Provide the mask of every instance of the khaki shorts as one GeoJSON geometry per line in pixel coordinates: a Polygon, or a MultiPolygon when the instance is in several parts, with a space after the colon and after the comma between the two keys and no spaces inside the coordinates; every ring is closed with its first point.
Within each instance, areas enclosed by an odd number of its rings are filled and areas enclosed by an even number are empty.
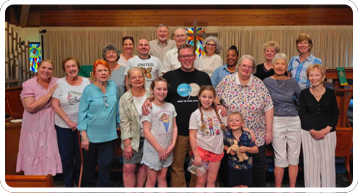
{"type": "Polygon", "coordinates": [[[284,168],[290,165],[298,165],[301,146],[301,124],[299,116],[289,117],[279,117],[275,116],[273,126],[273,140],[272,145],[274,149],[275,166],[284,168]]]}
{"type": "Polygon", "coordinates": [[[124,150],[123,153],[123,164],[138,164],[142,161],[143,153],[143,147],[144,139],[146,138],[142,137],[140,139],[140,143],[139,147],[138,152],[137,152],[133,150],[134,153],[133,154],[131,159],[129,160],[127,160],[124,156],[124,150]]]}

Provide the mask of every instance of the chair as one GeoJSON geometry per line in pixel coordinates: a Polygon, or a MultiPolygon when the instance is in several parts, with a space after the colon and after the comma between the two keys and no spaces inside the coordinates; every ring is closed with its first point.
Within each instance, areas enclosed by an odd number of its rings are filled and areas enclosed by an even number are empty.
{"type": "Polygon", "coordinates": [[[337,127],[336,130],[336,134],[337,142],[335,155],[336,159],[335,158],[336,168],[336,173],[341,174],[346,174],[349,184],[349,186],[352,182],[350,167],[350,158],[352,143],[353,132],[352,128],[337,127]]]}
{"type": "Polygon", "coordinates": [[[8,186],[13,187],[54,187],[54,183],[53,178],[51,174],[46,175],[48,176],[44,175],[5,175],[5,180],[8,186]]]}

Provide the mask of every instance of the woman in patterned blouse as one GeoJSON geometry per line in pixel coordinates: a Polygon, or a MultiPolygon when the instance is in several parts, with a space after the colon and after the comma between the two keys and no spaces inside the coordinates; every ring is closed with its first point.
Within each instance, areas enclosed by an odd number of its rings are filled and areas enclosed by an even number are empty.
{"type": "Polygon", "coordinates": [[[228,108],[229,113],[236,112],[240,112],[244,117],[246,127],[254,131],[256,138],[256,144],[259,148],[259,153],[253,156],[253,183],[255,187],[262,187],[266,186],[266,168],[265,141],[268,146],[272,141],[272,133],[273,115],[274,113],[272,99],[267,89],[261,80],[253,75],[256,70],[256,66],[255,59],[249,55],[245,55],[240,58],[237,67],[237,73],[229,75],[222,79],[216,88],[218,98],[222,100],[224,106],[228,108]]]}

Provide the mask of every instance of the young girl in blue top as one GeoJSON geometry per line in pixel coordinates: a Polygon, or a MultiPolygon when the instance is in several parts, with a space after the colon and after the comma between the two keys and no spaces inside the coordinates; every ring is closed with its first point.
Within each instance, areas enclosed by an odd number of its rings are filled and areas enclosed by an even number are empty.
{"type": "Polygon", "coordinates": [[[169,103],[163,102],[168,92],[168,83],[164,78],[158,77],[151,83],[151,91],[154,95],[154,99],[152,103],[152,109],[149,109],[150,113],[142,118],[141,121],[143,124],[143,130],[145,138],[143,150],[143,157],[141,163],[147,166],[147,178],[146,187],[154,187],[158,180],[158,187],[167,187],[166,177],[167,171],[173,160],[173,150],[177,139],[178,131],[175,118],[177,114],[173,105],[169,103]]]}

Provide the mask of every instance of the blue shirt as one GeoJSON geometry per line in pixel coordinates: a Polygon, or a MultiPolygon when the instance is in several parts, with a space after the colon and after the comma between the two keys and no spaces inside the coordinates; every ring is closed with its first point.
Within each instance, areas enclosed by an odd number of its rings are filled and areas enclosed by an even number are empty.
{"type": "MultiPolygon", "coordinates": [[[[227,127],[224,131],[224,145],[228,147],[229,147],[234,144],[234,140],[238,141],[238,145],[240,146],[242,145],[248,147],[252,147],[256,146],[254,141],[253,143],[251,140],[251,134],[248,132],[242,130],[242,134],[238,140],[233,136],[232,131],[231,129],[227,127]]],[[[246,152],[246,154],[249,158],[249,159],[242,162],[239,162],[239,159],[236,154],[234,155],[228,154],[229,161],[228,163],[229,167],[240,170],[247,169],[251,169],[253,166],[252,158],[251,154],[246,152]]]]}
{"type": "Polygon", "coordinates": [[[301,89],[302,90],[310,87],[310,84],[308,79],[306,76],[306,71],[307,67],[313,64],[322,64],[322,60],[316,57],[311,54],[308,58],[301,63],[300,60],[299,56],[295,56],[290,60],[288,68],[288,71],[291,72],[292,76],[298,83],[301,89]]]}
{"type": "Polygon", "coordinates": [[[82,94],[79,106],[77,129],[87,131],[87,135],[91,143],[96,143],[107,142],[118,138],[117,132],[116,128],[119,123],[119,100],[116,83],[112,81],[108,81],[105,95],[98,87],[93,84],[88,85],[84,90],[82,94]]]}
{"type": "Polygon", "coordinates": [[[223,78],[230,74],[232,74],[232,73],[228,71],[227,67],[227,63],[226,65],[221,66],[216,69],[213,73],[211,77],[211,81],[214,88],[216,88],[216,86],[220,83],[223,78]]]}

